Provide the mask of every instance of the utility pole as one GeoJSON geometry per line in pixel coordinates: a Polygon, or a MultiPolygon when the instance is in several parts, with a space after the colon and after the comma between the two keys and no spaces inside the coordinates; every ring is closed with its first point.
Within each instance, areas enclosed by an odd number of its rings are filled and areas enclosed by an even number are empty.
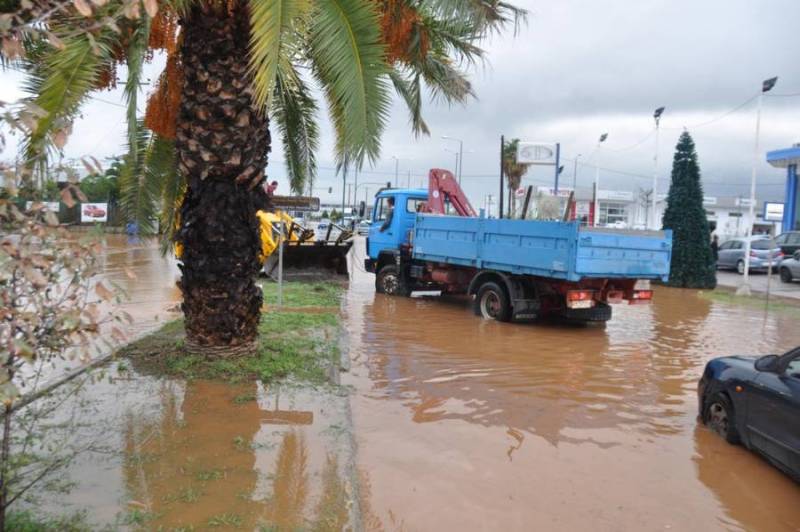
{"type": "MultiPolygon", "coordinates": [[[[599,193],[600,175],[598,159],[596,156],[595,161],[595,171],[594,194],[594,212],[592,220],[593,222],[592,226],[595,227],[598,225],[599,215],[599,193]]],[[[601,144],[608,138],[608,133],[603,133],[599,138],[597,146],[595,151],[599,151],[601,144]]]]}
{"type": "Polygon", "coordinates": [[[651,228],[654,230],[658,230],[656,209],[657,197],[657,186],[658,164],[659,138],[660,127],[659,126],[661,116],[666,107],[659,107],[654,111],[655,129],[655,143],[654,166],[653,180],[652,197],[652,221],[651,228]]]}
{"type": "Polygon", "coordinates": [[[395,187],[398,187],[398,180],[399,164],[399,160],[396,156],[392,156],[392,157],[395,161],[395,179],[394,181],[395,187]]]}
{"type": "Polygon", "coordinates": [[[577,175],[578,161],[581,156],[581,154],[577,154],[577,155],[574,161],[573,182],[573,191],[576,191],[577,175]]]}
{"type": "Polygon", "coordinates": [[[755,221],[755,203],[757,166],[759,155],[759,142],[761,113],[763,101],[763,95],[774,87],[778,78],[774,77],[763,81],[761,91],[758,97],[755,134],[754,152],[752,164],[751,183],[749,213],[749,220],[746,230],[746,235],[744,271],[744,277],[741,285],[737,290],[736,295],[751,295],[751,290],[749,280],[750,259],[752,232],[753,225],[755,221]]]}

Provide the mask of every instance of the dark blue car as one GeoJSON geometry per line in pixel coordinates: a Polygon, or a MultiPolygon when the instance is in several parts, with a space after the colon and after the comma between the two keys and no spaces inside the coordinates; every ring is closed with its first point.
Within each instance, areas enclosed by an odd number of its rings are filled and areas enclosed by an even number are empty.
{"type": "Polygon", "coordinates": [[[750,356],[734,356],[717,358],[709,361],[698,385],[699,413],[704,423],[732,444],[740,443],[750,449],[756,451],[800,482],[800,346],[782,355],[750,356]]]}

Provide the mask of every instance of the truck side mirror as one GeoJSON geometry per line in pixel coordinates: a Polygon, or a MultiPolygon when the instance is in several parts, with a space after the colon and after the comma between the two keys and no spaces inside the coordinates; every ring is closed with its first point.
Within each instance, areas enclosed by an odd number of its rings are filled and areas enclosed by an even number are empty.
{"type": "Polygon", "coordinates": [[[365,213],[366,207],[366,205],[364,201],[360,201],[358,209],[358,216],[359,218],[363,218],[365,213]]]}

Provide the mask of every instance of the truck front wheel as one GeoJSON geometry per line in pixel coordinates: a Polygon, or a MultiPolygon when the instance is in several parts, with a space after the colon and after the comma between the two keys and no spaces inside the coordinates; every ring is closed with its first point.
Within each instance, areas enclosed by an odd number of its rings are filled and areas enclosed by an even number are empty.
{"type": "Polygon", "coordinates": [[[477,292],[474,304],[474,309],[476,314],[486,319],[493,319],[499,321],[506,322],[510,320],[511,316],[511,308],[508,296],[503,288],[495,282],[487,282],[482,285],[477,292]]]}
{"type": "Polygon", "coordinates": [[[405,285],[399,274],[397,266],[389,264],[382,267],[378,272],[376,276],[376,292],[396,296],[408,296],[410,292],[405,285]]]}

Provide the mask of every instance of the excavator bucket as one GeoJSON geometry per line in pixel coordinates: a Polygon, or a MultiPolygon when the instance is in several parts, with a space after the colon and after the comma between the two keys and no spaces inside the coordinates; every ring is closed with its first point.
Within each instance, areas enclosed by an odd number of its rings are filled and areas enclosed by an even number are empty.
{"type": "MultiPolygon", "coordinates": [[[[323,241],[302,243],[289,241],[285,242],[283,248],[283,278],[289,280],[318,280],[338,276],[348,276],[347,255],[352,245],[352,241],[348,240],[340,243],[323,241]]],[[[278,277],[279,256],[278,249],[265,260],[264,271],[267,275],[274,278],[278,277]]]]}
{"type": "Polygon", "coordinates": [[[283,278],[289,280],[322,280],[337,276],[348,276],[347,255],[352,245],[352,232],[340,227],[337,235],[333,235],[330,228],[323,239],[317,241],[315,231],[302,227],[286,214],[280,211],[273,213],[259,212],[261,224],[262,254],[265,258],[263,270],[265,274],[273,278],[277,278],[280,259],[279,240],[282,219],[284,233],[282,246],[283,278]]]}

